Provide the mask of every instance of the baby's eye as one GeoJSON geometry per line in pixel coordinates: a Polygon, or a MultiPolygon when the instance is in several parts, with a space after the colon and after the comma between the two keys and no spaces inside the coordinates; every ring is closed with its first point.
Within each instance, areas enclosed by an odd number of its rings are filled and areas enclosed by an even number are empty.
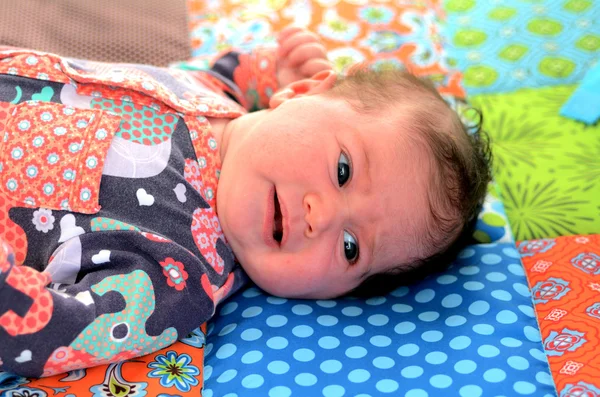
{"type": "Polygon", "coordinates": [[[352,264],[356,263],[358,259],[359,254],[358,245],[355,238],[351,234],[344,230],[344,253],[347,260],[352,264]]]}
{"type": "Polygon", "coordinates": [[[339,186],[342,187],[350,178],[351,173],[350,162],[344,153],[342,152],[340,155],[338,162],[338,168],[337,173],[339,186]]]}

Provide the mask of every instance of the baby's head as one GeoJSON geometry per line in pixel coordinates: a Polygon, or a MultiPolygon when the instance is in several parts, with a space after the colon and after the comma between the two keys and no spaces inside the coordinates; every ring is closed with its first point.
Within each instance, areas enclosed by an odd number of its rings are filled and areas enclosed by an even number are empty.
{"type": "Polygon", "coordinates": [[[457,114],[448,106],[431,85],[407,73],[398,71],[358,71],[343,79],[330,72],[322,72],[312,78],[292,84],[272,97],[270,110],[250,114],[234,120],[223,138],[222,167],[217,197],[219,216],[226,237],[238,259],[252,280],[261,288],[274,295],[304,298],[329,298],[351,293],[363,295],[382,294],[401,284],[437,270],[449,262],[465,239],[481,206],[490,177],[488,148],[478,135],[468,135],[457,114]]]}
{"type": "Polygon", "coordinates": [[[355,100],[361,113],[366,113],[385,109],[386,103],[400,104],[411,127],[407,136],[415,143],[425,148],[429,159],[429,167],[427,197],[429,213],[423,230],[416,235],[415,243],[422,247],[421,254],[379,273],[372,274],[349,294],[357,296],[371,296],[380,295],[401,285],[415,281],[445,268],[472,237],[477,217],[481,209],[491,177],[491,154],[487,137],[481,129],[482,117],[478,111],[478,124],[475,131],[468,132],[460,117],[443,99],[430,81],[419,78],[407,72],[399,70],[375,72],[360,69],[348,77],[339,81],[327,94],[355,100]]]}

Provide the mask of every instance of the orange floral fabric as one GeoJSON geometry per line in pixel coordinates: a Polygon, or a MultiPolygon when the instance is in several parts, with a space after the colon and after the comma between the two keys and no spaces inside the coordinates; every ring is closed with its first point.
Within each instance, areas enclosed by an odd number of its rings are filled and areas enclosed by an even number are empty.
{"type": "Polygon", "coordinates": [[[527,275],[540,326],[544,346],[558,392],[560,396],[596,396],[600,394],[600,234],[587,236],[569,236],[552,239],[533,240],[520,242],[518,246],[527,275]]]}

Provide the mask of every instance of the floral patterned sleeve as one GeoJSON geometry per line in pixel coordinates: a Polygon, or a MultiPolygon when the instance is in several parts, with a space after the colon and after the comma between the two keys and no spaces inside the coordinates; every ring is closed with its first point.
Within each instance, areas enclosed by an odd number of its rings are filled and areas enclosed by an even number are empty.
{"type": "Polygon", "coordinates": [[[270,98],[278,88],[276,47],[259,47],[249,52],[231,51],[218,55],[212,63],[210,70],[220,78],[225,80],[228,87],[226,92],[249,111],[264,109],[268,107],[270,98]]]}

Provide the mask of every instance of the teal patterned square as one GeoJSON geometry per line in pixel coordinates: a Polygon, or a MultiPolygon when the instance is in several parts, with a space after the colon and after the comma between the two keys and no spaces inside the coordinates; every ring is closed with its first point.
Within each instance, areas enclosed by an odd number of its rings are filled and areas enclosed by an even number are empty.
{"type": "Polygon", "coordinates": [[[448,54],[453,66],[464,72],[463,84],[468,94],[512,91],[519,88],[573,83],[579,81],[600,54],[600,2],[591,0],[445,0],[444,6],[448,16],[444,34],[446,38],[448,54]]]}

